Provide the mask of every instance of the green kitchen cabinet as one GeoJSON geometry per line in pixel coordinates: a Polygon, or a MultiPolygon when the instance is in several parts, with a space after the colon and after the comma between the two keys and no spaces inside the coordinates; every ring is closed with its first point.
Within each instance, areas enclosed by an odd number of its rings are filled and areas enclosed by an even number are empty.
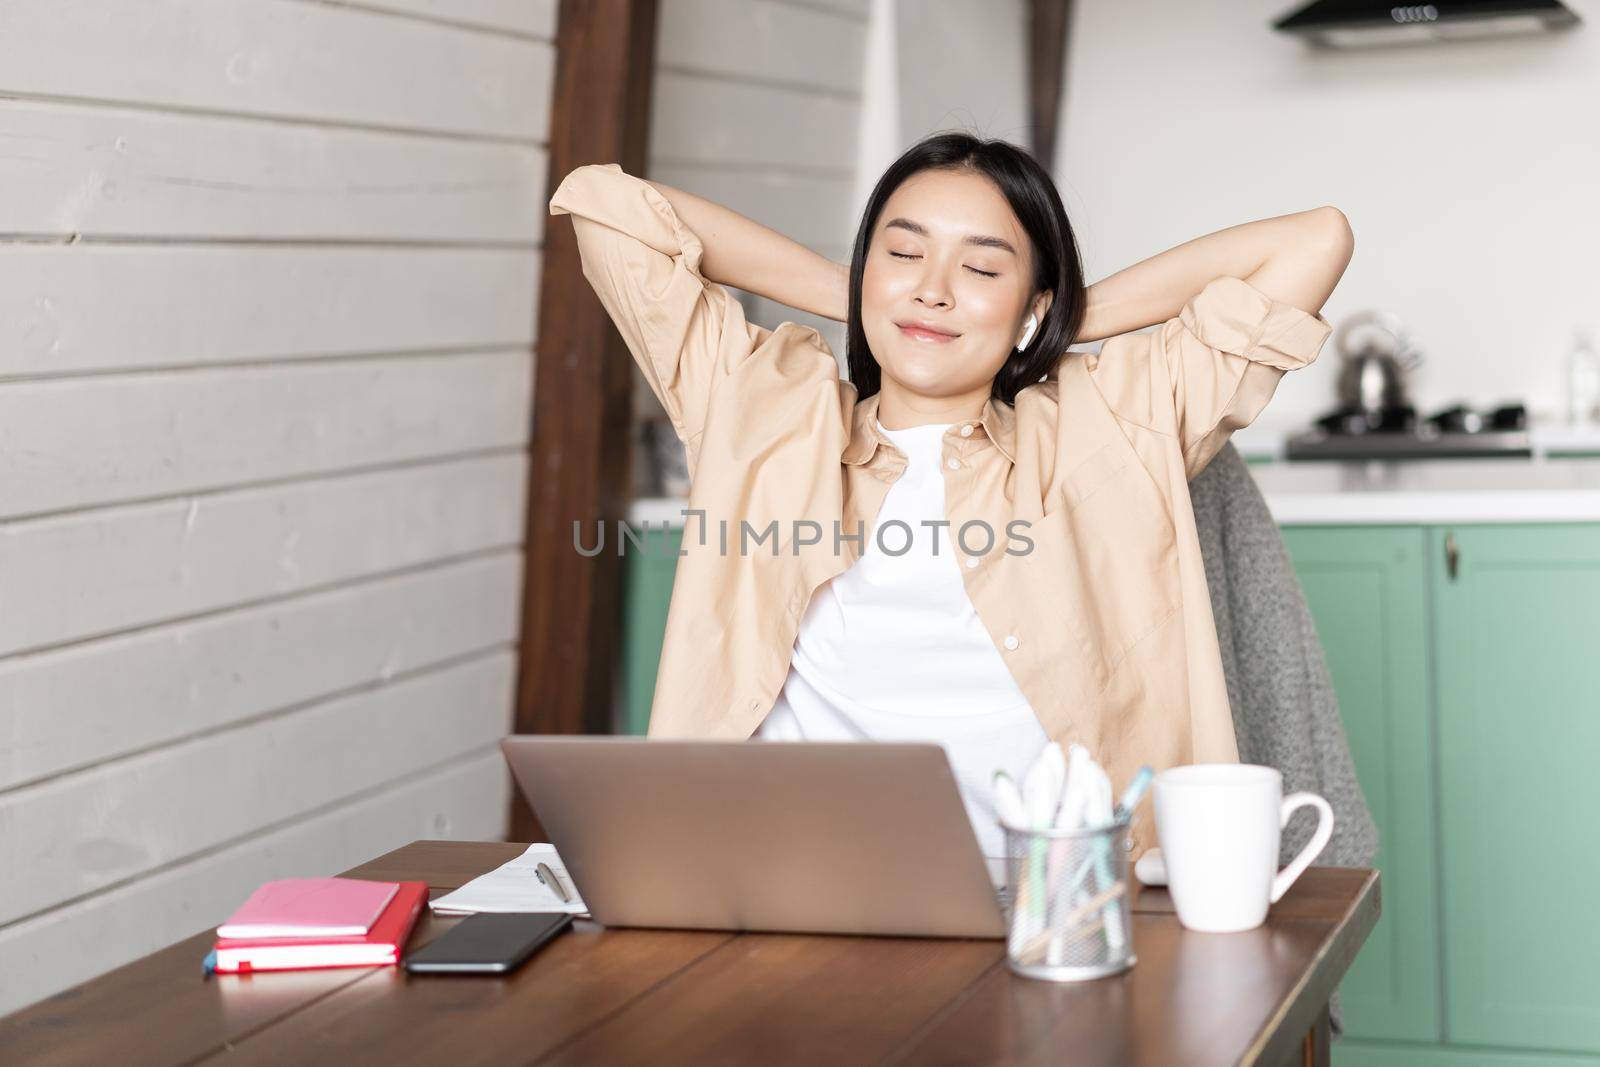
{"type": "Polygon", "coordinates": [[[681,527],[662,529],[648,524],[642,534],[637,526],[633,527],[641,548],[625,541],[623,624],[618,733],[642,735],[647,731],[660,654],[664,640],[667,614],[683,532],[681,527]]]}
{"type": "Polygon", "coordinates": [[[1333,1050],[1338,1067],[1597,1064],[1600,1041],[1600,932],[1580,904],[1600,872],[1593,813],[1600,805],[1600,776],[1593,771],[1600,733],[1600,524],[1528,524],[1291,528],[1284,531],[1325,649],[1358,773],[1382,837],[1383,916],[1342,987],[1348,1038],[1333,1050]]]}
{"type": "Polygon", "coordinates": [[[1600,872],[1600,613],[1600,524],[1435,527],[1429,531],[1435,628],[1436,712],[1441,803],[1440,838],[1447,1042],[1508,1048],[1600,1052],[1600,925],[1589,906],[1600,872]]]}
{"type": "Polygon", "coordinates": [[[1340,989],[1347,1036],[1435,1043],[1441,1038],[1441,1020],[1433,761],[1430,731],[1427,532],[1420,527],[1341,527],[1337,528],[1286,528],[1283,532],[1323,646],[1359,780],[1379,832],[1378,866],[1382,873],[1382,915],[1340,989]]]}

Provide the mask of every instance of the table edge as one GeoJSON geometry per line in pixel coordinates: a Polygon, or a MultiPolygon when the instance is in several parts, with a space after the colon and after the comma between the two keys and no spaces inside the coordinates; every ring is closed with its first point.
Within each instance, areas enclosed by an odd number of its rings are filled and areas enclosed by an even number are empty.
{"type": "Polygon", "coordinates": [[[1322,945],[1312,963],[1274,1017],[1264,1025],[1240,1062],[1246,1065],[1287,1061],[1287,1055],[1314,1023],[1323,1006],[1336,990],[1359,949],[1363,946],[1375,926],[1381,910],[1379,891],[1381,871],[1368,868],[1360,893],[1348,907],[1322,945]],[[1348,949],[1343,967],[1330,963],[1336,951],[1348,949]],[[1302,1026],[1291,1018],[1302,1011],[1310,1014],[1302,1026]],[[1314,992],[1313,982],[1327,985],[1327,996],[1314,992]],[[1327,981],[1328,973],[1336,968],[1338,973],[1331,982],[1327,981]]]}

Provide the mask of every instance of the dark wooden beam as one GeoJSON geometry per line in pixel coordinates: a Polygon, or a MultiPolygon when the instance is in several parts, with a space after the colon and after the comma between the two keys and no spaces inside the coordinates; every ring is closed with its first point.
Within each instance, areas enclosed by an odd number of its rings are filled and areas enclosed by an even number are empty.
{"type": "Polygon", "coordinates": [[[1064,67],[1072,0],[1029,0],[1029,105],[1032,140],[1031,149],[1036,158],[1048,169],[1053,167],[1060,104],[1064,82],[1064,67]]]}
{"type": "MultiPolygon", "coordinates": [[[[591,545],[597,520],[604,525],[609,550],[629,504],[632,359],[583,275],[571,225],[565,217],[547,216],[542,266],[528,494],[519,673],[514,728],[517,733],[610,733],[621,630],[621,557],[611,550],[586,558],[574,549],[573,522],[581,522],[591,545]]],[[[629,174],[645,174],[657,20],[657,0],[561,0],[546,197],[573,168],[590,163],[619,163],[629,174]]],[[[545,839],[519,795],[513,799],[510,837],[521,841],[545,839]]]]}

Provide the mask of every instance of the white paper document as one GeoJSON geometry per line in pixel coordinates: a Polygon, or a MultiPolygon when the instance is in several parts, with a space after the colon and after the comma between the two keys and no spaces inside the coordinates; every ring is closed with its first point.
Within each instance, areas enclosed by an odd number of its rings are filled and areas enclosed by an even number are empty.
{"type": "Polygon", "coordinates": [[[461,887],[430,902],[432,911],[446,915],[468,914],[484,912],[512,913],[521,912],[564,912],[585,918],[590,914],[553,844],[537,843],[530,846],[525,853],[461,887]],[[571,899],[564,903],[558,894],[542,882],[537,872],[540,862],[548,867],[571,899]]]}

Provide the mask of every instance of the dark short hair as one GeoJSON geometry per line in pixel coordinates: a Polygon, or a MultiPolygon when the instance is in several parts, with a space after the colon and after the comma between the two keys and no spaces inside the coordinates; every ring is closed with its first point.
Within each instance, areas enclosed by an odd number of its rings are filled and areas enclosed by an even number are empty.
{"type": "Polygon", "coordinates": [[[1031,242],[1034,276],[1029,298],[1046,289],[1054,293],[1050,308],[1025,349],[1013,352],[995,375],[991,396],[1012,405],[1019,390],[1040,381],[1078,335],[1085,312],[1085,289],[1080,253],[1057,189],[1048,171],[1025,149],[1000,139],[983,139],[964,132],[942,132],[928,136],[904,152],[880,177],[867,203],[852,250],[849,289],[846,359],[850,381],[856,385],[858,400],[879,392],[882,373],[868,346],[861,319],[860,299],[867,253],[882,209],[895,190],[913,175],[926,170],[968,171],[989,177],[1003,194],[1031,242]]]}

